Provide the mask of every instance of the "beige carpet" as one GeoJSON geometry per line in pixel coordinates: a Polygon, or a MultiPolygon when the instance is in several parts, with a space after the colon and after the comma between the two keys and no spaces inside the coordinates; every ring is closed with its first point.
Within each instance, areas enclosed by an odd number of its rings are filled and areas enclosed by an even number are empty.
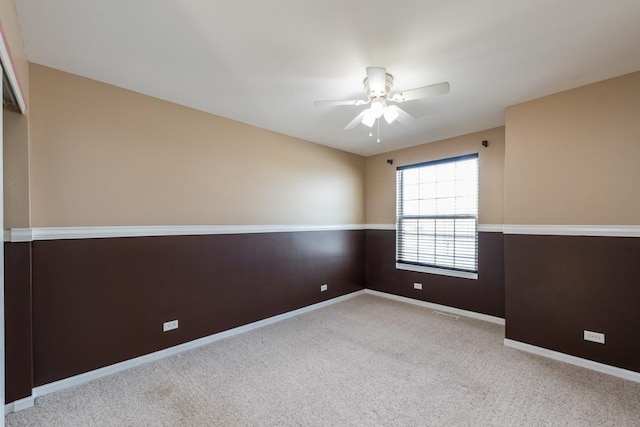
{"type": "Polygon", "coordinates": [[[503,347],[504,327],[465,318],[455,319],[435,314],[430,310],[369,295],[362,295],[346,301],[203,347],[69,389],[39,398],[35,407],[7,416],[7,426],[352,426],[548,426],[640,426],[640,384],[503,347]]]}

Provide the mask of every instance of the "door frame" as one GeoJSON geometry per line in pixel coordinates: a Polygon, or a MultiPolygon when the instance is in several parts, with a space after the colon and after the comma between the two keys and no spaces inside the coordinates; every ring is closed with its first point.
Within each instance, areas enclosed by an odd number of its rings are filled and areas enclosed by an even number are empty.
{"type": "MultiPolygon", "coordinates": [[[[3,242],[0,246],[0,399],[2,403],[2,408],[6,408],[5,401],[5,323],[4,298],[4,243],[5,239],[4,224],[4,165],[3,152],[4,148],[3,133],[3,115],[0,115],[0,200],[2,200],[2,209],[0,209],[0,224],[2,225],[3,237],[3,242]]],[[[17,76],[5,33],[1,24],[0,26],[0,80],[5,72],[17,103],[21,114],[26,114],[26,106],[24,97],[17,76]]],[[[4,409],[0,418],[0,427],[5,425],[4,409]]]]}

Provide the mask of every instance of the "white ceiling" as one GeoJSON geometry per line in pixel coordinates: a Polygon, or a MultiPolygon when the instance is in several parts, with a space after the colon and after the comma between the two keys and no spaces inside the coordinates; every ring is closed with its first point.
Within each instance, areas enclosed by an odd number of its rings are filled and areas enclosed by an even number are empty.
{"type": "Polygon", "coordinates": [[[38,63],[292,136],[366,156],[503,125],[505,107],[534,98],[627,73],[640,70],[640,0],[315,0],[15,0],[29,60],[38,63]],[[402,107],[419,119],[408,127],[397,123],[381,126],[381,143],[368,136],[369,129],[363,125],[347,131],[342,128],[366,106],[313,107],[314,99],[365,99],[362,86],[366,66],[382,66],[395,77],[394,88],[399,91],[445,81],[451,84],[451,94],[403,103],[402,107]]]}

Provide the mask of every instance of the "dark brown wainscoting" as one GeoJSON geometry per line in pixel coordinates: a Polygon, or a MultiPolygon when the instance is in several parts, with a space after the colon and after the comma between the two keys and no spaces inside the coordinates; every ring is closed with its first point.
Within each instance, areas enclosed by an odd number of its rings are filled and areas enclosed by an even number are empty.
{"type": "Polygon", "coordinates": [[[560,236],[505,235],[506,310],[507,318],[506,337],[510,339],[622,368],[640,372],[640,339],[638,333],[640,329],[640,238],[560,236]],[[605,333],[606,344],[583,341],[583,330],[605,333]]]}
{"type": "Polygon", "coordinates": [[[366,230],[366,278],[367,288],[402,296],[504,318],[504,266],[503,233],[479,232],[479,271],[477,280],[465,279],[432,274],[397,270],[395,266],[395,230],[366,230]],[[423,283],[423,290],[413,290],[413,282],[423,283]]]}
{"type": "Polygon", "coordinates": [[[26,397],[31,396],[33,379],[32,370],[32,339],[31,330],[32,326],[31,295],[31,242],[4,242],[5,279],[5,305],[4,309],[5,321],[5,403],[9,403],[26,397]]]}
{"type": "Polygon", "coordinates": [[[273,316],[356,291],[364,288],[364,230],[349,231],[322,231],[195,236],[179,236],[39,241],[33,242],[33,298],[34,384],[38,386],[273,316]],[[179,319],[179,329],[162,333],[162,322],[179,319]],[[328,283],[328,291],[320,293],[320,285],[328,283]]]}

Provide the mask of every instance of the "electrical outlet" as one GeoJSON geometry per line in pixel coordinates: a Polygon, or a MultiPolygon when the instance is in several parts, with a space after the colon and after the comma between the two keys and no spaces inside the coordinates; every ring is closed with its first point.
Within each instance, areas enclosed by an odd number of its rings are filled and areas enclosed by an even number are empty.
{"type": "Polygon", "coordinates": [[[321,284],[321,292],[327,291],[328,290],[328,286],[327,284],[323,284],[322,286],[321,284]]]}
{"type": "Polygon", "coordinates": [[[179,328],[178,327],[178,320],[174,320],[172,321],[164,322],[163,325],[163,332],[165,332],[179,328]]]}
{"type": "Polygon", "coordinates": [[[414,289],[421,290],[422,290],[422,284],[420,283],[414,283],[413,285],[414,289]]]}
{"type": "Polygon", "coordinates": [[[605,344],[605,334],[591,331],[584,330],[584,340],[598,343],[605,344]]]}

